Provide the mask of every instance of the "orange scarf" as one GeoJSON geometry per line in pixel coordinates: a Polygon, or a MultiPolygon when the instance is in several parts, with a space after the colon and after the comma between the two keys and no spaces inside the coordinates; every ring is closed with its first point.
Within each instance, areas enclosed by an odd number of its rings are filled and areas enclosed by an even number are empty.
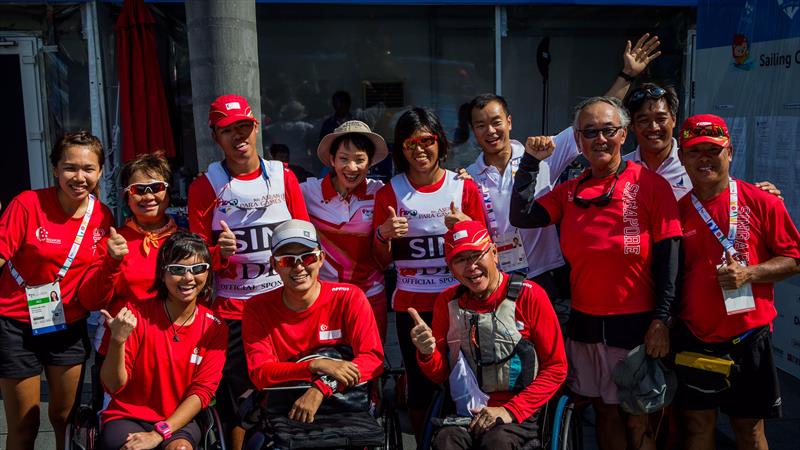
{"type": "Polygon", "coordinates": [[[167,237],[173,234],[177,231],[177,226],[172,217],[169,217],[168,223],[162,227],[153,231],[147,231],[143,229],[132,219],[128,219],[125,226],[132,229],[142,235],[143,237],[142,247],[145,254],[148,256],[151,248],[159,248],[159,241],[163,238],[167,237]]]}

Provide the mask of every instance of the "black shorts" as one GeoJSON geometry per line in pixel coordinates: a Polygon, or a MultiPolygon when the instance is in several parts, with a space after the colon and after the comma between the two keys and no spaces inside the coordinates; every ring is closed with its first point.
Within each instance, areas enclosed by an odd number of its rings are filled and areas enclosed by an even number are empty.
{"type": "MultiPolygon", "coordinates": [[[[731,387],[719,393],[703,393],[679,384],[676,400],[678,407],[687,410],[709,410],[718,408],[728,416],[738,418],[764,419],[781,417],[781,398],[778,377],[772,349],[772,333],[766,332],[748,342],[747,340],[732,350],[729,355],[741,370],[730,378],[731,387]]],[[[677,351],[694,348],[691,342],[698,343],[694,336],[686,337],[686,333],[679,333],[675,343],[677,351]]]]}
{"type": "MultiPolygon", "coordinates": [[[[417,351],[410,337],[410,331],[414,326],[414,322],[410,315],[406,312],[396,311],[395,316],[395,321],[400,349],[403,359],[406,377],[406,384],[407,404],[410,409],[421,410],[426,410],[433,399],[437,385],[428,379],[419,367],[416,356],[417,351]]],[[[419,312],[421,318],[427,323],[432,323],[433,312],[419,312]]]]}
{"type": "Polygon", "coordinates": [[[238,426],[241,422],[238,409],[239,405],[239,398],[249,389],[256,389],[250,380],[242,337],[242,322],[238,320],[225,319],[229,329],[227,355],[220,383],[216,395],[217,410],[221,419],[227,428],[238,426]]]}
{"type": "Polygon", "coordinates": [[[0,378],[27,378],[39,375],[45,366],[70,366],[82,364],[87,360],[90,354],[91,347],[89,339],[86,320],[82,319],[68,325],[65,330],[34,336],[30,324],[20,322],[4,317],[0,317],[0,378]]]}
{"type": "MultiPolygon", "coordinates": [[[[102,450],[110,449],[117,450],[125,444],[128,434],[140,432],[151,432],[154,428],[154,424],[149,422],[130,419],[117,419],[104,424],[96,446],[97,449],[102,450]]],[[[179,430],[175,431],[169,439],[162,442],[155,448],[160,449],[165,448],[168,444],[178,439],[184,439],[190,442],[193,448],[196,449],[201,438],[201,431],[199,425],[193,420],[179,430]]]]}

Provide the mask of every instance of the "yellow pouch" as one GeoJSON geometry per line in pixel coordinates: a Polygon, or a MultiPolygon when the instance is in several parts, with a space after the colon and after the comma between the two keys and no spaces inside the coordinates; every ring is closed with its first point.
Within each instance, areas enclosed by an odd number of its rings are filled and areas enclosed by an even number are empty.
{"type": "Polygon", "coordinates": [[[723,358],[692,352],[685,351],[675,354],[675,364],[678,365],[720,374],[726,377],[730,376],[734,361],[730,359],[723,358]]]}

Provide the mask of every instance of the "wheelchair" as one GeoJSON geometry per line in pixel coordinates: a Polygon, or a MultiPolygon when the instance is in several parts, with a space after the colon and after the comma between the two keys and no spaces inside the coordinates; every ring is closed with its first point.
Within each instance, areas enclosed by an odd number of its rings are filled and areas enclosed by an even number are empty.
{"type": "MultiPolygon", "coordinates": [[[[583,450],[583,437],[582,420],[579,408],[572,395],[565,393],[558,393],[540,409],[537,420],[540,432],[540,442],[533,442],[523,448],[527,450],[583,450]]],[[[433,437],[438,428],[442,426],[442,418],[446,417],[452,409],[452,403],[447,386],[443,385],[437,390],[427,414],[426,425],[420,445],[420,450],[430,450],[432,445],[433,437]]]]}
{"type": "MultiPolygon", "coordinates": [[[[309,449],[369,448],[379,450],[402,450],[402,436],[398,412],[394,400],[394,384],[403,371],[399,369],[386,368],[380,377],[366,385],[365,389],[369,396],[369,407],[365,411],[318,414],[313,423],[304,424],[290,420],[283,414],[265,412],[264,405],[269,402],[264,400],[264,394],[258,394],[259,399],[255,399],[246,423],[250,425],[245,438],[245,450],[280,449],[292,450],[309,449]]],[[[297,384],[274,388],[272,392],[284,390],[298,389],[297,384]]],[[[304,383],[300,389],[306,390],[309,385],[304,383]]]]}
{"type": "MultiPolygon", "coordinates": [[[[89,399],[83,399],[82,392],[78,392],[78,398],[82,400],[75,408],[66,427],[65,436],[65,450],[94,450],[97,439],[100,433],[100,425],[99,414],[102,408],[104,391],[99,381],[99,368],[96,364],[92,366],[92,386],[89,399]]],[[[212,403],[195,417],[201,431],[201,438],[198,444],[197,450],[226,450],[222,423],[214,407],[216,401],[212,399],[212,403]]]]}

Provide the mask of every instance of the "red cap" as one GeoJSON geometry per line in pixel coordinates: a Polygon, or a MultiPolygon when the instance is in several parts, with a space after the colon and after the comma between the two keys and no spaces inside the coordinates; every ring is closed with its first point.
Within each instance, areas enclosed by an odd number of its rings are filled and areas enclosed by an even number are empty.
{"type": "Polygon", "coordinates": [[[698,144],[706,142],[725,147],[730,141],[730,137],[726,123],[721,117],[710,114],[700,114],[687,118],[684,122],[681,128],[680,135],[680,148],[688,148],[698,144]]]}
{"type": "Polygon", "coordinates": [[[447,263],[459,253],[466,251],[484,251],[490,246],[491,242],[490,236],[486,228],[480,222],[474,221],[462,221],[456,223],[445,235],[445,256],[447,263]]]}
{"type": "Polygon", "coordinates": [[[247,101],[244,97],[233,94],[229,94],[218,97],[212,104],[209,111],[208,121],[209,127],[225,127],[233,123],[244,120],[258,123],[247,101]]]}

